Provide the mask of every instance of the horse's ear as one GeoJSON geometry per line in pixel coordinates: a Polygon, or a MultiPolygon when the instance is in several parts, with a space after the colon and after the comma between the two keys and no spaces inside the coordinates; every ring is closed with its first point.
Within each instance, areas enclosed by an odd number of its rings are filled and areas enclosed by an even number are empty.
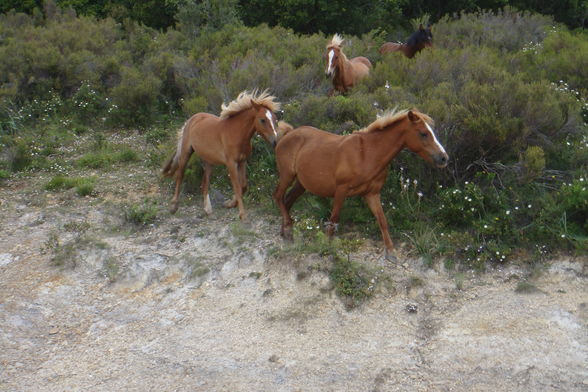
{"type": "Polygon", "coordinates": [[[427,25],[427,29],[430,33],[432,31],[432,27],[431,24],[429,24],[427,25]]]}
{"type": "Polygon", "coordinates": [[[251,98],[250,97],[251,107],[252,107],[256,109],[257,109],[259,105],[251,98]]]}
{"type": "Polygon", "coordinates": [[[412,122],[416,122],[420,119],[419,118],[412,110],[409,110],[407,115],[408,115],[409,120],[412,122]]]}
{"type": "Polygon", "coordinates": [[[425,31],[424,30],[423,24],[420,24],[419,26],[419,30],[421,31],[425,31]]]}

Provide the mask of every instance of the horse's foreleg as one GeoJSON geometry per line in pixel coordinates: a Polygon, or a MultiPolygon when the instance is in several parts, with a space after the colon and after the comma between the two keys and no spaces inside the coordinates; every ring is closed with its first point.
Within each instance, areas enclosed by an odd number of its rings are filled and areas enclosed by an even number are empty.
{"type": "MultiPolygon", "coordinates": [[[[241,195],[244,195],[247,189],[246,166],[246,162],[242,162],[238,164],[238,175],[239,181],[241,185],[241,195]]],[[[238,204],[236,194],[234,194],[231,200],[226,201],[223,205],[227,208],[235,208],[238,204]]]]}
{"type": "Polygon", "coordinates": [[[240,178],[239,173],[241,169],[240,165],[245,165],[245,162],[229,162],[227,166],[230,178],[234,193],[233,199],[229,203],[225,203],[225,207],[231,207],[238,206],[239,210],[239,216],[242,221],[246,218],[246,214],[243,203],[242,196],[242,186],[240,182],[240,178]],[[236,205],[231,205],[234,203],[236,205]]]}
{"type": "Polygon", "coordinates": [[[365,200],[376,219],[378,223],[386,249],[386,258],[390,259],[394,257],[391,253],[393,250],[393,244],[389,234],[387,221],[381,204],[380,193],[370,194],[364,196],[365,200]]]}
{"type": "Polygon", "coordinates": [[[332,211],[329,220],[325,223],[326,227],[326,233],[330,239],[333,235],[337,228],[339,220],[340,211],[344,203],[346,196],[346,191],[342,189],[337,189],[335,193],[332,211]]]}
{"type": "MultiPolygon", "coordinates": [[[[292,228],[293,224],[289,211],[294,200],[289,200],[288,196],[284,197],[287,189],[295,178],[291,173],[282,173],[281,171],[278,185],[274,192],[273,197],[279,208],[282,217],[281,236],[288,240],[293,240],[292,228]],[[288,205],[288,201],[292,202],[288,205]]],[[[289,195],[293,191],[290,191],[289,195]]]]}
{"type": "Polygon", "coordinates": [[[171,202],[170,212],[173,214],[177,211],[178,207],[179,196],[184,175],[186,167],[193,150],[190,146],[187,150],[182,151],[179,160],[178,167],[176,171],[175,178],[175,190],[174,195],[171,202]]]}
{"type": "Polygon", "coordinates": [[[212,212],[212,207],[209,195],[209,189],[210,179],[213,167],[212,165],[206,162],[202,161],[203,171],[203,175],[201,185],[201,189],[204,200],[203,199],[205,213],[206,212],[209,216],[212,212]]]}

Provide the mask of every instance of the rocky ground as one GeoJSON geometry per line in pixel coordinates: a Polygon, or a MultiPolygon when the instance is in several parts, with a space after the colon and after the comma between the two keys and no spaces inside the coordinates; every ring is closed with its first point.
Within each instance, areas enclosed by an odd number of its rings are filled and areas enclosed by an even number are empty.
{"type": "Polygon", "coordinates": [[[176,216],[162,211],[172,192],[158,180],[155,169],[136,168],[131,174],[121,169],[98,174],[97,197],[78,197],[74,190],[55,192],[42,190],[49,177],[41,173],[12,179],[0,184],[0,391],[510,391],[587,391],[588,383],[588,262],[582,258],[560,257],[533,271],[515,263],[483,274],[467,273],[457,276],[440,268],[426,269],[420,260],[403,255],[395,265],[382,259],[378,242],[367,242],[351,256],[378,271],[388,284],[379,284],[373,297],[359,306],[349,310],[334,291],[328,274],[316,265],[328,265],[328,258],[289,252],[278,236],[278,216],[251,209],[249,224],[240,224],[236,212],[216,208],[211,219],[204,216],[200,201],[184,199],[176,216]],[[155,222],[140,228],[127,222],[124,211],[128,203],[139,202],[148,196],[162,207],[155,222]]]}

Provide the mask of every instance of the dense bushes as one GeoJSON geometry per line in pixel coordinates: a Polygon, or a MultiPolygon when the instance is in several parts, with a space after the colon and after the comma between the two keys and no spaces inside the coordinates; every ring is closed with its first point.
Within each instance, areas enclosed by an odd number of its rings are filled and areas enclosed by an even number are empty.
{"type": "MultiPolygon", "coordinates": [[[[449,170],[437,171],[410,153],[400,153],[382,195],[394,235],[406,235],[416,247],[432,253],[469,261],[478,267],[489,261],[504,261],[516,246],[532,248],[538,242],[550,243],[550,249],[587,248],[585,175],[588,164],[587,107],[588,37],[557,26],[546,16],[520,14],[508,9],[496,14],[484,12],[443,19],[434,26],[435,48],[423,51],[412,60],[396,54],[380,56],[377,51],[384,38],[378,33],[346,37],[345,50],[348,56],[367,55],[375,65],[371,75],[346,96],[326,97],[329,83],[324,77],[324,49],[329,38],[321,34],[302,36],[281,27],[231,25],[194,34],[181,29],[162,33],[131,22],[120,24],[111,19],[96,20],[57,10],[46,20],[12,13],[0,16],[0,115],[1,135],[0,170],[49,169],[51,149],[90,127],[98,129],[126,127],[154,128],[145,134],[156,143],[161,139],[161,129],[201,110],[218,114],[220,106],[244,89],[269,88],[284,104],[284,118],[295,126],[312,125],[334,132],[348,132],[367,126],[379,114],[394,107],[416,107],[434,117],[440,138],[452,158],[449,170]],[[51,142],[32,150],[27,146],[39,133],[54,136],[51,142]]],[[[272,151],[256,140],[250,170],[250,201],[269,200],[276,174],[272,151]]],[[[341,216],[346,226],[361,221],[363,228],[377,235],[377,227],[363,203],[350,199],[341,216]]],[[[295,206],[304,219],[321,220],[329,207],[322,199],[307,197],[308,203],[295,206]]],[[[79,167],[88,167],[100,157],[84,157],[79,167]]]]}
{"type": "Polygon", "coordinates": [[[54,14],[57,5],[61,7],[70,7],[79,14],[103,18],[110,17],[120,22],[130,19],[153,28],[162,29],[180,25],[194,32],[204,30],[217,29],[227,23],[234,23],[240,20],[250,26],[256,26],[263,23],[294,29],[297,33],[315,33],[321,31],[326,33],[343,32],[349,34],[361,34],[373,29],[392,31],[402,25],[408,28],[408,20],[428,13],[436,21],[446,15],[451,15],[461,12],[472,12],[482,9],[495,11],[506,6],[553,16],[559,22],[565,23],[572,28],[588,27],[588,5],[587,1],[567,0],[558,2],[529,0],[452,0],[443,2],[428,0],[378,0],[374,1],[342,0],[320,1],[312,0],[283,0],[278,2],[271,0],[145,0],[141,1],[123,0],[0,0],[0,13],[13,10],[39,15],[42,8],[47,15],[54,14]]]}

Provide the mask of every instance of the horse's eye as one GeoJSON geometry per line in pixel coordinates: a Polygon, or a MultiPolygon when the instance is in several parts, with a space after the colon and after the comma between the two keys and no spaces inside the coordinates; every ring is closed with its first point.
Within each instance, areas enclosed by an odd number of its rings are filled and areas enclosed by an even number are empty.
{"type": "Polygon", "coordinates": [[[266,124],[265,123],[266,120],[263,118],[261,118],[260,121],[262,124],[266,124]]]}
{"type": "Polygon", "coordinates": [[[425,132],[421,132],[423,133],[420,133],[420,137],[424,139],[426,139],[428,135],[429,134],[425,132]]]}

